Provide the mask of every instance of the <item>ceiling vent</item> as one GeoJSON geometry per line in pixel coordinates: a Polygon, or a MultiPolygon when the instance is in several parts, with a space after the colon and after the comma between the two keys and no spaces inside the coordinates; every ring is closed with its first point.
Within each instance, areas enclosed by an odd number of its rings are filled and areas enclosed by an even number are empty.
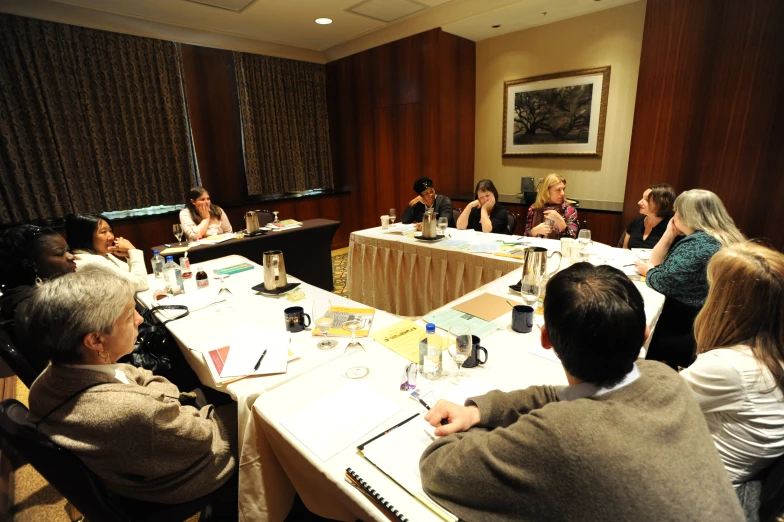
{"type": "Polygon", "coordinates": [[[240,12],[257,0],[185,0],[187,1],[208,6],[232,11],[236,12],[240,12]]]}
{"type": "Polygon", "coordinates": [[[362,2],[346,9],[346,11],[376,20],[388,23],[412,14],[427,8],[428,6],[412,0],[366,0],[362,2]]]}

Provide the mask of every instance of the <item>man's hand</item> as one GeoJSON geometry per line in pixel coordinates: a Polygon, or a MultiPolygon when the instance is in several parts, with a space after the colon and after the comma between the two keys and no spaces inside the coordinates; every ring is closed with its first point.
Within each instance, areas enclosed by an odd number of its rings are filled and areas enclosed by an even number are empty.
{"type": "Polygon", "coordinates": [[[408,206],[411,207],[412,207],[418,203],[426,204],[421,196],[417,196],[409,202],[408,206]]]}
{"type": "Polygon", "coordinates": [[[438,436],[445,436],[450,434],[467,430],[479,423],[480,419],[480,413],[477,406],[461,406],[454,403],[443,400],[439,400],[427,413],[424,418],[431,426],[436,426],[434,433],[438,436]],[[441,426],[441,422],[445,418],[449,424],[441,426]]]}

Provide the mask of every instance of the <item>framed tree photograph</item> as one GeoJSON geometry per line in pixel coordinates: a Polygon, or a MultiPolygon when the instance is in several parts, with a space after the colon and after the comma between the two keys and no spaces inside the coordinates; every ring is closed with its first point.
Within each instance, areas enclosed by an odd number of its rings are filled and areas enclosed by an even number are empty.
{"type": "Polygon", "coordinates": [[[538,156],[569,156],[602,157],[606,114],[610,77],[610,66],[572,71],[507,81],[504,85],[503,157],[538,156]]]}

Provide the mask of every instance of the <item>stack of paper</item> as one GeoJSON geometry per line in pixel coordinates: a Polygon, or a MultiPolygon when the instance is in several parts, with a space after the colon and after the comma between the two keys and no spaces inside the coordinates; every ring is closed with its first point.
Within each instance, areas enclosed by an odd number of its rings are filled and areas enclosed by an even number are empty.
{"type": "Polygon", "coordinates": [[[258,331],[251,326],[238,325],[231,330],[229,336],[230,345],[211,350],[205,354],[206,361],[216,384],[224,384],[251,375],[266,375],[286,372],[289,358],[290,335],[286,332],[268,332],[260,335],[258,331]]]}

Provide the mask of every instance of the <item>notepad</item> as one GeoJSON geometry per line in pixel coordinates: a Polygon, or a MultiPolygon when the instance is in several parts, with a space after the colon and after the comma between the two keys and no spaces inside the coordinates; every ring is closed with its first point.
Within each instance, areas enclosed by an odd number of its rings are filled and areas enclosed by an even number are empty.
{"type": "Polygon", "coordinates": [[[346,480],[373,500],[382,508],[389,512],[394,517],[403,522],[408,522],[407,517],[390,503],[367,482],[360,477],[357,473],[350,468],[346,468],[346,480]]]}
{"type": "Polygon", "coordinates": [[[230,336],[232,349],[228,352],[222,369],[218,375],[222,379],[252,375],[261,375],[281,373],[285,373],[287,368],[288,350],[291,335],[286,332],[269,332],[261,335],[254,329],[240,325],[232,328],[230,336]],[[263,352],[264,356],[258,368],[254,369],[263,352]]]}

